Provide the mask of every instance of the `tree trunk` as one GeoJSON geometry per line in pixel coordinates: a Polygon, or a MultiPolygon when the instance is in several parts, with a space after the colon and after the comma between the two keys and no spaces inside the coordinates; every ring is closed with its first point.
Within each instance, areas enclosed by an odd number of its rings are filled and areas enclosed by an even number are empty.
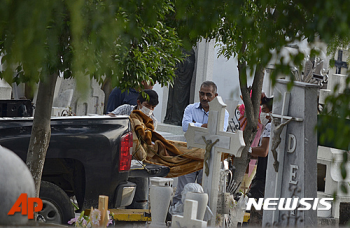
{"type": "Polygon", "coordinates": [[[58,74],[55,73],[40,81],[39,86],[34,117],[30,141],[29,144],[27,156],[27,165],[34,179],[35,186],[36,190],[36,197],[39,197],[39,193],[41,180],[47,149],[48,148],[51,134],[51,129],[50,125],[52,105],[53,101],[54,91],[57,79],[58,74]]]}
{"type": "Polygon", "coordinates": [[[233,164],[236,168],[235,172],[234,179],[237,183],[242,183],[246,169],[250,160],[250,156],[248,151],[250,146],[254,139],[255,135],[257,131],[257,127],[259,115],[261,94],[264,75],[264,69],[262,66],[258,65],[256,69],[252,86],[252,95],[250,98],[250,92],[247,85],[246,74],[246,64],[240,62],[238,63],[240,86],[242,95],[245,108],[245,115],[247,119],[247,124],[244,130],[243,135],[246,146],[242,152],[241,157],[235,157],[233,164]]]}

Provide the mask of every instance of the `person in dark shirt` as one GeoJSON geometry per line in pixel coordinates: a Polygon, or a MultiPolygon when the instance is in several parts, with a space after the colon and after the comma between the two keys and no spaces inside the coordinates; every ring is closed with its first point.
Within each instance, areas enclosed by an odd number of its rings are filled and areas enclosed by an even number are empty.
{"type": "MultiPolygon", "coordinates": [[[[106,113],[112,112],[114,110],[118,107],[124,104],[137,105],[137,97],[138,99],[140,89],[136,89],[132,88],[123,92],[119,88],[115,87],[110,94],[108,100],[107,104],[106,113]]],[[[144,87],[144,89],[153,89],[153,85],[150,84],[144,81],[141,83],[144,87]]]]}
{"type": "Polygon", "coordinates": [[[267,164],[268,158],[269,144],[271,129],[271,117],[266,115],[272,111],[272,103],[273,99],[271,98],[263,97],[261,101],[262,107],[261,113],[260,115],[260,119],[262,123],[265,127],[260,140],[258,147],[251,147],[249,151],[253,157],[258,157],[258,163],[257,167],[256,174],[253,180],[249,191],[247,195],[250,198],[254,198],[258,199],[260,198],[264,198],[265,184],[267,164]]]}
{"type": "Polygon", "coordinates": [[[149,100],[147,101],[145,97],[143,97],[140,93],[137,99],[137,105],[124,104],[120,106],[111,112],[110,112],[106,115],[108,115],[113,117],[117,115],[126,115],[130,116],[133,110],[140,110],[149,117],[153,120],[154,131],[155,130],[156,130],[158,122],[153,113],[153,112],[155,108],[158,104],[159,103],[158,99],[158,95],[156,91],[148,89],[145,89],[144,92],[149,96],[149,100]]]}

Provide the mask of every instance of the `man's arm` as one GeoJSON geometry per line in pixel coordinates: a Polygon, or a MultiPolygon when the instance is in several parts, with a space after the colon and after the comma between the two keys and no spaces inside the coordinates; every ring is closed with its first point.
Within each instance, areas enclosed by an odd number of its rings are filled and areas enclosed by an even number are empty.
{"type": "Polygon", "coordinates": [[[130,115],[132,111],[134,106],[132,106],[128,104],[123,104],[125,105],[122,105],[117,108],[108,114],[108,115],[112,116],[119,115],[130,115]]]}
{"type": "Polygon", "coordinates": [[[185,133],[188,129],[189,122],[190,123],[194,123],[195,126],[200,127],[202,126],[202,123],[194,122],[193,120],[192,111],[194,107],[193,105],[188,105],[185,110],[184,113],[182,121],[182,128],[185,133]]]}
{"type": "Polygon", "coordinates": [[[268,137],[263,137],[261,143],[261,145],[257,147],[251,147],[252,151],[251,155],[258,157],[266,157],[268,155],[269,147],[269,142],[270,138],[268,137]]]}

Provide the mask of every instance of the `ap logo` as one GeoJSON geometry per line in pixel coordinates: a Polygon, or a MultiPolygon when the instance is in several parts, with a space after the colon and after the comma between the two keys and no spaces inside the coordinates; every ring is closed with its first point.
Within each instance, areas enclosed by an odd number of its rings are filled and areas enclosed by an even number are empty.
{"type": "Polygon", "coordinates": [[[8,215],[13,215],[17,212],[21,212],[23,216],[24,215],[28,215],[28,219],[34,219],[34,213],[42,210],[43,206],[42,200],[39,198],[28,198],[27,194],[26,193],[22,193],[17,200],[8,213],[8,215]]]}

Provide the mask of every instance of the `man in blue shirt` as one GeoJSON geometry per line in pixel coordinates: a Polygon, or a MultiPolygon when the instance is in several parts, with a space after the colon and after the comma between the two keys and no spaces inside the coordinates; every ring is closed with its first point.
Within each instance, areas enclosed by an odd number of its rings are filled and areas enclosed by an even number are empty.
{"type": "MultiPolygon", "coordinates": [[[[137,97],[138,99],[140,89],[136,89],[132,88],[123,92],[119,88],[115,87],[109,95],[107,104],[106,113],[107,113],[111,112],[120,106],[124,104],[137,105],[137,97]]],[[[143,85],[144,89],[153,89],[153,85],[142,80],[141,84],[143,85]]]]}
{"type": "MultiPolygon", "coordinates": [[[[207,127],[209,111],[209,102],[213,100],[218,95],[217,91],[217,87],[215,83],[211,81],[206,81],[201,84],[199,95],[199,100],[201,101],[187,106],[184,112],[182,123],[183,132],[187,132],[189,123],[194,123],[195,126],[208,128],[207,127]]],[[[184,187],[188,183],[193,183],[197,180],[200,185],[202,182],[202,170],[195,172],[178,177],[178,182],[176,191],[175,195],[173,199],[173,205],[180,201],[181,203],[181,193],[184,187]]],[[[223,131],[227,131],[229,114],[225,109],[225,113],[224,126],[223,131]]]]}

